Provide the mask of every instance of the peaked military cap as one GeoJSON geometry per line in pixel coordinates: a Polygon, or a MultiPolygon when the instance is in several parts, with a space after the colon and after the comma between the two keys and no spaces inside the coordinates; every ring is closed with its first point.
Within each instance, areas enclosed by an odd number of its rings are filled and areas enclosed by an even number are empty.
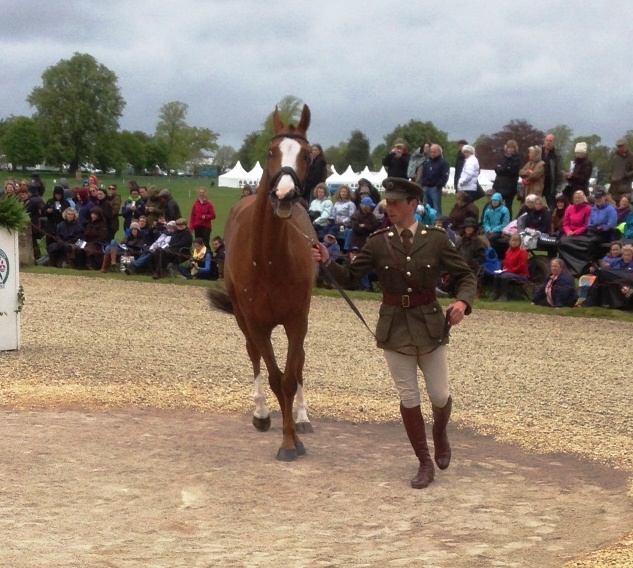
{"type": "Polygon", "coordinates": [[[409,181],[403,178],[389,177],[383,180],[382,184],[386,191],[383,198],[391,200],[404,200],[410,197],[420,200],[422,199],[422,188],[417,184],[409,181]]]}

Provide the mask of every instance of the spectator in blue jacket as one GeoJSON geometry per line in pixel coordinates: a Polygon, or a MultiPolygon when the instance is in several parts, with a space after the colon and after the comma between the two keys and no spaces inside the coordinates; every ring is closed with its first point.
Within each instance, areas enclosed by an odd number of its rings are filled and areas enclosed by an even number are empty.
{"type": "Polygon", "coordinates": [[[503,238],[502,231],[505,226],[510,223],[510,214],[508,208],[503,203],[503,197],[499,192],[493,194],[490,202],[490,206],[485,210],[482,223],[485,234],[489,241],[491,246],[495,249],[500,258],[503,258],[507,246],[503,238]]]}
{"type": "MultiPolygon", "coordinates": [[[[188,280],[197,279],[212,280],[213,273],[212,254],[210,250],[206,247],[203,239],[199,237],[193,241],[193,253],[191,259],[177,266],[178,272],[188,280]]],[[[174,272],[171,264],[170,273],[174,272]]]]}
{"type": "Polygon", "coordinates": [[[420,224],[434,226],[438,213],[435,209],[433,209],[428,203],[424,205],[419,205],[416,209],[415,217],[420,224]]]}
{"type": "Polygon", "coordinates": [[[329,233],[325,235],[323,242],[324,245],[327,249],[330,256],[329,256],[334,262],[338,259],[341,253],[340,247],[334,234],[329,233]]]}
{"type": "Polygon", "coordinates": [[[607,202],[606,197],[606,192],[601,189],[594,192],[595,203],[592,207],[587,227],[587,232],[601,236],[605,240],[610,240],[611,235],[617,224],[617,212],[614,206],[607,202]]]}
{"type": "Polygon", "coordinates": [[[441,145],[436,144],[432,144],[429,153],[429,158],[423,163],[422,168],[421,183],[424,193],[424,200],[427,205],[436,210],[439,215],[443,214],[441,202],[442,196],[442,190],[448,181],[450,168],[448,162],[443,158],[441,145]]]}
{"type": "Polygon", "coordinates": [[[572,307],[576,304],[578,297],[573,278],[566,272],[564,262],[558,258],[553,258],[550,263],[550,274],[543,285],[535,293],[532,300],[532,305],[538,305],[557,308],[568,307],[572,307]]]}

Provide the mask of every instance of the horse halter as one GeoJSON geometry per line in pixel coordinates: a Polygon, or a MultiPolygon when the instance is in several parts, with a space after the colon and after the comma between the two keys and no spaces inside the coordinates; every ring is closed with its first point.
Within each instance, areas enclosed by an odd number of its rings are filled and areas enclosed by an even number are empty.
{"type": "MultiPolygon", "coordinates": [[[[308,172],[307,167],[303,180],[300,180],[295,169],[289,166],[283,166],[273,175],[269,178],[267,189],[269,193],[273,193],[281,177],[288,174],[292,179],[295,187],[299,189],[299,193],[301,194],[304,187],[308,172]]],[[[309,143],[306,137],[297,133],[288,133],[284,134],[278,134],[273,136],[271,140],[274,140],[280,138],[289,138],[299,140],[309,144],[309,143]]]]}

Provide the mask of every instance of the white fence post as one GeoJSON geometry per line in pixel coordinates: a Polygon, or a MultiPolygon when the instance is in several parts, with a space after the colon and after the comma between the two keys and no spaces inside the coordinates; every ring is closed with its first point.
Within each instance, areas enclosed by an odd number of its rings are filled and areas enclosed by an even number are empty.
{"type": "Polygon", "coordinates": [[[18,234],[15,230],[11,231],[0,226],[0,351],[16,350],[20,349],[20,309],[18,296],[19,286],[19,267],[18,234]]]}

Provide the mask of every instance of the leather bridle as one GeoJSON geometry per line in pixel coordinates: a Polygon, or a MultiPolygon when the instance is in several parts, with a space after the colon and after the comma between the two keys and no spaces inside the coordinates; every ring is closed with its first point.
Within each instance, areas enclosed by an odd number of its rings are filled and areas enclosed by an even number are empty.
{"type": "MultiPolygon", "coordinates": [[[[281,177],[288,174],[292,179],[296,188],[299,190],[299,195],[302,194],[308,172],[308,168],[307,167],[303,180],[299,179],[298,175],[295,169],[289,166],[283,166],[273,175],[269,176],[267,189],[270,194],[274,192],[281,177]]],[[[272,140],[280,138],[289,138],[302,141],[309,145],[307,138],[303,135],[298,133],[289,133],[273,135],[272,140]]]]}

